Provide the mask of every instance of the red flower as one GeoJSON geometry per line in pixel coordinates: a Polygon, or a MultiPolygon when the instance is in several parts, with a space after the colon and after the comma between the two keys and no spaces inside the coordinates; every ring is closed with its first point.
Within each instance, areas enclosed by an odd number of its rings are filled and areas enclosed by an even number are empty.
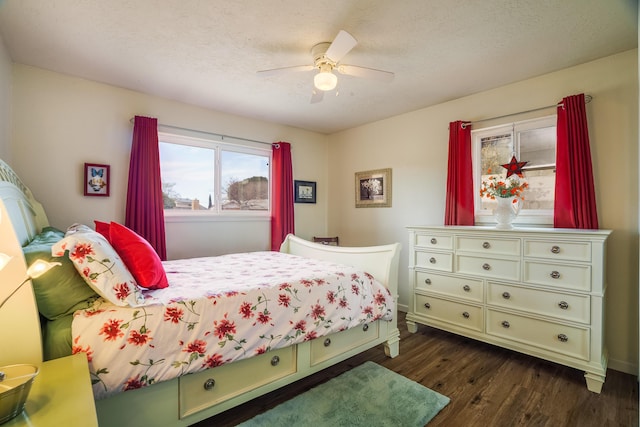
{"type": "Polygon", "coordinates": [[[288,295],[284,294],[279,294],[278,304],[285,307],[289,307],[290,303],[290,298],[288,295]]]}
{"type": "Polygon", "coordinates": [[[203,363],[203,367],[210,368],[220,366],[224,364],[224,362],[222,359],[222,355],[221,355],[217,353],[215,354],[207,357],[203,363]]]}
{"type": "Polygon", "coordinates": [[[373,314],[373,308],[370,306],[368,306],[363,309],[363,314],[369,315],[373,314]]]}
{"type": "Polygon", "coordinates": [[[386,304],[386,299],[384,295],[382,293],[378,291],[376,295],[375,296],[375,300],[378,305],[382,305],[386,304]]]}
{"type": "Polygon", "coordinates": [[[271,318],[269,315],[270,314],[269,312],[265,310],[265,312],[260,312],[257,319],[259,323],[266,324],[270,322],[271,318]]]}
{"type": "Polygon", "coordinates": [[[88,362],[92,362],[92,358],[93,352],[89,346],[85,348],[78,346],[74,345],[73,347],[72,345],[72,354],[75,354],[83,352],[85,353],[87,358],[88,362]]]}
{"type": "Polygon", "coordinates": [[[131,331],[131,332],[127,341],[131,344],[135,345],[142,346],[148,343],[153,338],[149,337],[148,333],[141,333],[135,330],[131,331]]]}
{"type": "Polygon", "coordinates": [[[343,308],[347,308],[348,307],[348,303],[346,298],[342,298],[339,303],[339,307],[343,308]]]}
{"type": "Polygon", "coordinates": [[[248,319],[252,317],[253,317],[253,312],[251,308],[251,304],[247,302],[244,302],[241,306],[239,310],[239,314],[241,314],[244,319],[248,319]]]}
{"type": "Polygon", "coordinates": [[[311,314],[314,319],[316,320],[321,317],[325,316],[325,311],[324,307],[318,304],[312,306],[311,314]]]}
{"type": "Polygon", "coordinates": [[[305,341],[309,341],[314,339],[317,338],[317,332],[315,331],[310,331],[310,332],[306,334],[304,339],[305,341]]]}
{"type": "Polygon", "coordinates": [[[285,290],[291,288],[291,284],[287,283],[283,283],[279,285],[279,290],[285,290]]]}
{"type": "Polygon", "coordinates": [[[297,322],[294,327],[295,330],[300,330],[298,331],[304,332],[306,328],[306,321],[302,320],[298,322],[297,322]]]}
{"type": "Polygon", "coordinates": [[[114,286],[113,289],[116,296],[119,300],[124,300],[130,295],[131,291],[127,283],[121,283],[114,286]]]}
{"type": "Polygon", "coordinates": [[[351,276],[351,280],[354,281],[358,280],[359,279],[359,275],[355,273],[352,273],[351,276]]]}
{"type": "Polygon", "coordinates": [[[127,391],[128,390],[139,389],[145,386],[144,385],[144,384],[140,379],[138,375],[135,377],[131,378],[127,380],[123,387],[123,390],[127,391]]]}
{"type": "Polygon", "coordinates": [[[196,340],[192,342],[187,344],[183,350],[183,352],[190,353],[204,354],[206,351],[206,342],[202,340],[196,340]]]}
{"type": "Polygon", "coordinates": [[[167,307],[165,311],[164,318],[165,321],[168,321],[177,324],[182,318],[184,313],[182,309],[175,307],[167,307]]]}
{"type": "Polygon", "coordinates": [[[215,334],[217,335],[219,339],[222,339],[229,334],[236,334],[236,327],[234,323],[229,321],[226,317],[227,316],[225,313],[225,319],[218,321],[214,321],[215,330],[215,334]]]}
{"type": "Polygon", "coordinates": [[[267,352],[268,351],[266,347],[264,346],[260,346],[262,347],[257,348],[255,352],[257,356],[258,355],[263,354],[267,352]]]}
{"type": "Polygon", "coordinates": [[[75,247],[73,252],[68,255],[73,260],[79,260],[79,262],[83,262],[86,256],[95,254],[91,245],[87,243],[78,243],[75,247]]]}
{"type": "Polygon", "coordinates": [[[100,330],[99,335],[105,335],[104,341],[114,341],[118,338],[125,336],[120,327],[122,320],[116,319],[111,319],[104,324],[100,330]]]}
{"type": "Polygon", "coordinates": [[[356,295],[359,295],[360,291],[360,289],[358,285],[356,284],[352,284],[351,290],[352,288],[352,293],[356,295]]]}
{"type": "Polygon", "coordinates": [[[89,267],[85,267],[82,272],[82,273],[85,277],[89,277],[89,276],[91,273],[91,271],[89,267]]]}
{"type": "Polygon", "coordinates": [[[335,295],[333,291],[328,291],[327,294],[327,299],[329,303],[334,303],[335,301],[335,295]]]}
{"type": "Polygon", "coordinates": [[[305,279],[301,280],[300,279],[300,283],[304,285],[306,287],[312,287],[313,285],[313,281],[305,279]]]}

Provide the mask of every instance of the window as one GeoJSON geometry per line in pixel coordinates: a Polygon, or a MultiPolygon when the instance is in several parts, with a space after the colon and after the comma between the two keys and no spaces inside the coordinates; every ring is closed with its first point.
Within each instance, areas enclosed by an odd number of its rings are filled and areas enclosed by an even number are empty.
{"type": "Polygon", "coordinates": [[[516,222],[521,224],[540,225],[553,224],[553,217],[555,177],[556,139],[556,115],[472,131],[475,214],[476,224],[493,224],[492,211],[496,202],[479,196],[480,183],[492,174],[506,177],[506,169],[500,165],[508,163],[514,154],[519,161],[528,162],[523,169],[524,179],[530,186],[524,193],[524,201],[521,206],[516,222]]]}
{"type": "Polygon", "coordinates": [[[269,186],[271,150],[254,144],[233,144],[178,135],[159,133],[159,142],[161,177],[165,214],[169,216],[180,215],[242,214],[253,213],[264,214],[269,212],[269,186]]]}

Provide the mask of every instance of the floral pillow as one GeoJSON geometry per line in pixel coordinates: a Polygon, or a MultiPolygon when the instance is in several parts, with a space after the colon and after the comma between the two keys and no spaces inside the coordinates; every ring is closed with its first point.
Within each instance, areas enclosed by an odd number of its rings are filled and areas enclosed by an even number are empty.
{"type": "Polygon", "coordinates": [[[144,302],[144,296],[138,287],[132,275],[114,249],[104,237],[87,226],[79,224],[73,224],[67,231],[64,238],[52,247],[52,255],[58,257],[63,256],[68,251],[70,259],[87,284],[105,299],[119,306],[141,306],[144,302]]]}

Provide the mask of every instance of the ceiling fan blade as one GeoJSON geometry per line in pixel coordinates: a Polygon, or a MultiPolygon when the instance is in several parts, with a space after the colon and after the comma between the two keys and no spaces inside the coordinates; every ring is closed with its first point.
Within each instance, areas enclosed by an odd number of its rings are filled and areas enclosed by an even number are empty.
{"type": "Polygon", "coordinates": [[[363,67],[350,65],[339,65],[336,69],[339,73],[351,76],[365,78],[384,82],[388,82],[392,81],[394,77],[394,73],[386,71],[363,67]]]}
{"type": "Polygon", "coordinates": [[[316,68],[312,65],[301,65],[299,66],[295,66],[287,67],[272,69],[257,71],[257,75],[262,77],[266,77],[283,74],[285,73],[310,71],[316,68]]]}
{"type": "Polygon", "coordinates": [[[313,104],[321,102],[323,100],[324,92],[324,91],[316,89],[314,89],[312,93],[312,96],[310,100],[310,103],[313,104]]]}
{"type": "Polygon", "coordinates": [[[357,40],[350,34],[344,30],[340,30],[340,31],[325,53],[326,56],[334,62],[337,63],[351,50],[357,45],[357,40]]]}

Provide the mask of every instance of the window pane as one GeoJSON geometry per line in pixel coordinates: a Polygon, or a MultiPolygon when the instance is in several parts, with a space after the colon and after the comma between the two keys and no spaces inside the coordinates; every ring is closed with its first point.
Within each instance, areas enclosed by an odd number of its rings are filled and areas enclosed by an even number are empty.
{"type": "Polygon", "coordinates": [[[214,202],[214,190],[215,176],[214,172],[215,158],[215,150],[206,148],[177,144],[159,142],[160,156],[162,189],[165,209],[200,210],[215,209],[214,202]]]}
{"type": "Polygon", "coordinates": [[[552,210],[554,206],[555,174],[556,139],[556,126],[550,126],[518,132],[518,136],[520,144],[520,160],[528,162],[524,169],[525,176],[529,184],[529,189],[524,192],[525,202],[524,200],[523,209],[545,209],[552,210]]]}
{"type": "MultiPolygon", "coordinates": [[[[481,138],[480,142],[481,164],[481,177],[482,181],[486,181],[490,175],[505,176],[504,172],[505,170],[501,165],[509,162],[514,151],[511,134],[503,134],[499,135],[491,136],[481,138]]],[[[494,209],[496,202],[482,197],[481,202],[481,209],[494,209]]]]}
{"type": "Polygon", "coordinates": [[[258,155],[222,150],[221,157],[222,210],[269,210],[269,183],[268,179],[269,173],[268,157],[258,155]]]}

